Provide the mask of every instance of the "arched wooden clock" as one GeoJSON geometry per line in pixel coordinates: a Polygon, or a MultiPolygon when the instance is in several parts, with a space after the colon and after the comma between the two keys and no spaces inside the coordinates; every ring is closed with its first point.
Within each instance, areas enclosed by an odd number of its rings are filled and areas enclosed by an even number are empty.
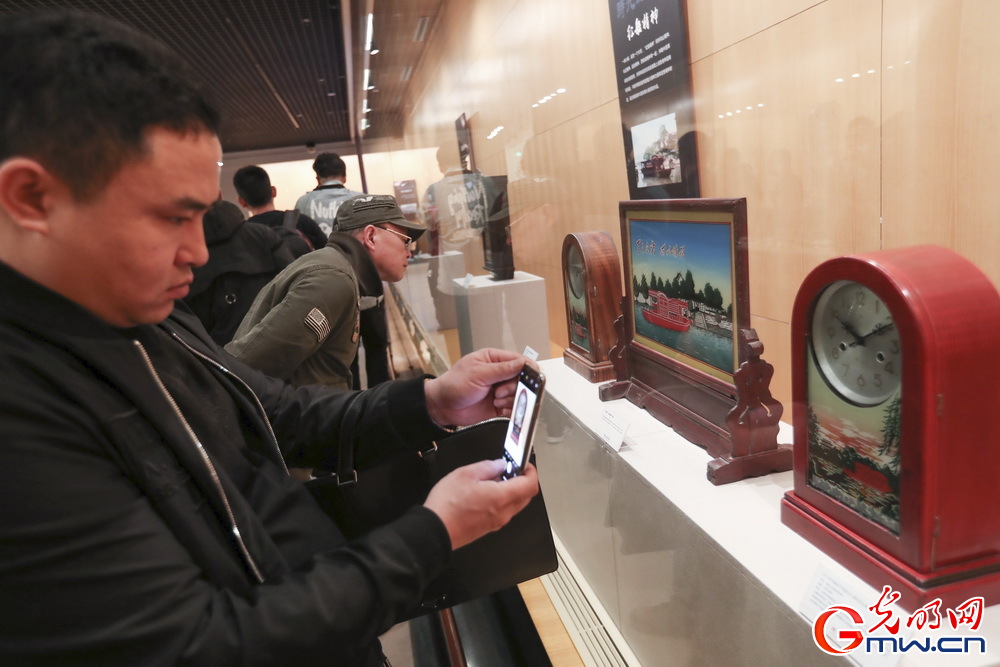
{"type": "Polygon", "coordinates": [[[621,298],[621,273],[619,257],[613,240],[606,231],[570,233],[565,238],[562,251],[562,265],[569,346],[564,353],[564,361],[572,369],[592,382],[602,382],[615,379],[615,373],[607,354],[616,341],[613,323],[620,314],[619,306],[621,298]]]}
{"type": "Polygon", "coordinates": [[[919,246],[837,258],[821,264],[806,277],[797,294],[792,315],[792,345],[794,449],[794,488],[782,500],[782,520],[878,590],[887,584],[903,594],[900,605],[912,610],[940,596],[945,604],[959,604],[970,597],[985,596],[987,605],[1000,603],[1000,337],[1000,295],[986,275],[955,252],[935,246],[919,246]]]}

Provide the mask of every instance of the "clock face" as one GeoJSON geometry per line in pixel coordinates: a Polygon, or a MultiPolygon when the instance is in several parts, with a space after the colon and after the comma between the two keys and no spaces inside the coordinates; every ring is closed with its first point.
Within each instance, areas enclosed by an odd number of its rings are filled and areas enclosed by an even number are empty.
{"type": "Polygon", "coordinates": [[[567,278],[572,294],[578,299],[583,298],[586,289],[585,282],[585,270],[582,256],[579,247],[574,244],[569,249],[567,259],[567,278]]]}
{"type": "Polygon", "coordinates": [[[900,386],[901,359],[900,336],[891,313],[885,304],[871,289],[857,282],[842,280],[832,284],[820,294],[813,312],[811,326],[811,345],[820,374],[835,393],[846,401],[859,406],[873,406],[883,403],[893,395],[900,386]]]}

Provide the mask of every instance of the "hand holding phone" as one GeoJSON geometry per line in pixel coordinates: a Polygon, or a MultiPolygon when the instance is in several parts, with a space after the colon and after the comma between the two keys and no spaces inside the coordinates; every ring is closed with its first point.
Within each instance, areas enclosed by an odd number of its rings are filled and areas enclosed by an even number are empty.
{"type": "Polygon", "coordinates": [[[512,413],[505,439],[503,457],[506,465],[500,479],[507,479],[519,475],[529,461],[532,449],[532,440],[543,393],[545,380],[544,376],[532,366],[525,364],[519,374],[512,413]]]}

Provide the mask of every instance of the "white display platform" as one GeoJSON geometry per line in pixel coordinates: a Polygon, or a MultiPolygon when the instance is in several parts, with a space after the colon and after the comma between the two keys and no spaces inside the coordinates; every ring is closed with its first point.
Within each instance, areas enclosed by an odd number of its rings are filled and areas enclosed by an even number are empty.
{"type": "Polygon", "coordinates": [[[438,256],[420,254],[413,256],[410,260],[406,274],[402,280],[394,284],[397,291],[404,296],[410,310],[428,332],[457,328],[454,300],[454,280],[465,276],[465,259],[461,252],[451,251],[438,256]]]}
{"type": "MultiPolygon", "coordinates": [[[[811,635],[814,616],[835,603],[859,608],[876,604],[880,594],[780,521],[780,500],[794,486],[790,470],[715,487],[705,478],[708,454],[627,400],[601,402],[597,387],[568,368],[560,358],[539,363],[547,378],[547,395],[535,444],[539,473],[555,533],[597,599],[643,664],[810,665],[858,664],[867,667],[923,665],[1000,665],[1000,606],[987,607],[978,632],[935,632],[933,636],[968,634],[986,638],[987,654],[937,653],[937,647],[882,655],[858,650],[841,659],[825,654],[813,643],[811,635]],[[598,438],[606,412],[628,425],[622,449],[617,452],[598,438]]],[[[778,442],[792,442],[791,426],[783,423],[778,442]]],[[[899,610],[897,616],[905,624],[909,613],[899,610]]]]}
{"type": "Polygon", "coordinates": [[[550,355],[549,333],[544,278],[516,270],[512,280],[496,281],[485,275],[455,279],[455,302],[461,354],[467,354],[486,346],[519,352],[529,345],[543,360],[550,355]]]}

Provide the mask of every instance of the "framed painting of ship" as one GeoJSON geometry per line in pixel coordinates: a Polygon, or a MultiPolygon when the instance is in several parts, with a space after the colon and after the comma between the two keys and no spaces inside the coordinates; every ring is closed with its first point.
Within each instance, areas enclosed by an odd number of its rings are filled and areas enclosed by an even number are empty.
{"type": "Polygon", "coordinates": [[[737,388],[734,376],[748,356],[748,340],[740,333],[750,328],[746,200],[740,199],[686,199],[623,201],[619,204],[625,294],[618,326],[618,342],[612,352],[618,382],[603,386],[600,394],[605,400],[626,397],[693,441],[711,449],[717,445],[731,446],[731,436],[725,420],[736,404],[737,388]]]}
{"type": "Polygon", "coordinates": [[[741,362],[739,330],[749,326],[749,294],[747,257],[746,199],[688,199],[656,201],[628,201],[620,203],[620,212],[627,307],[624,312],[631,347],[687,376],[694,378],[724,393],[733,393],[734,374],[741,362]]]}

